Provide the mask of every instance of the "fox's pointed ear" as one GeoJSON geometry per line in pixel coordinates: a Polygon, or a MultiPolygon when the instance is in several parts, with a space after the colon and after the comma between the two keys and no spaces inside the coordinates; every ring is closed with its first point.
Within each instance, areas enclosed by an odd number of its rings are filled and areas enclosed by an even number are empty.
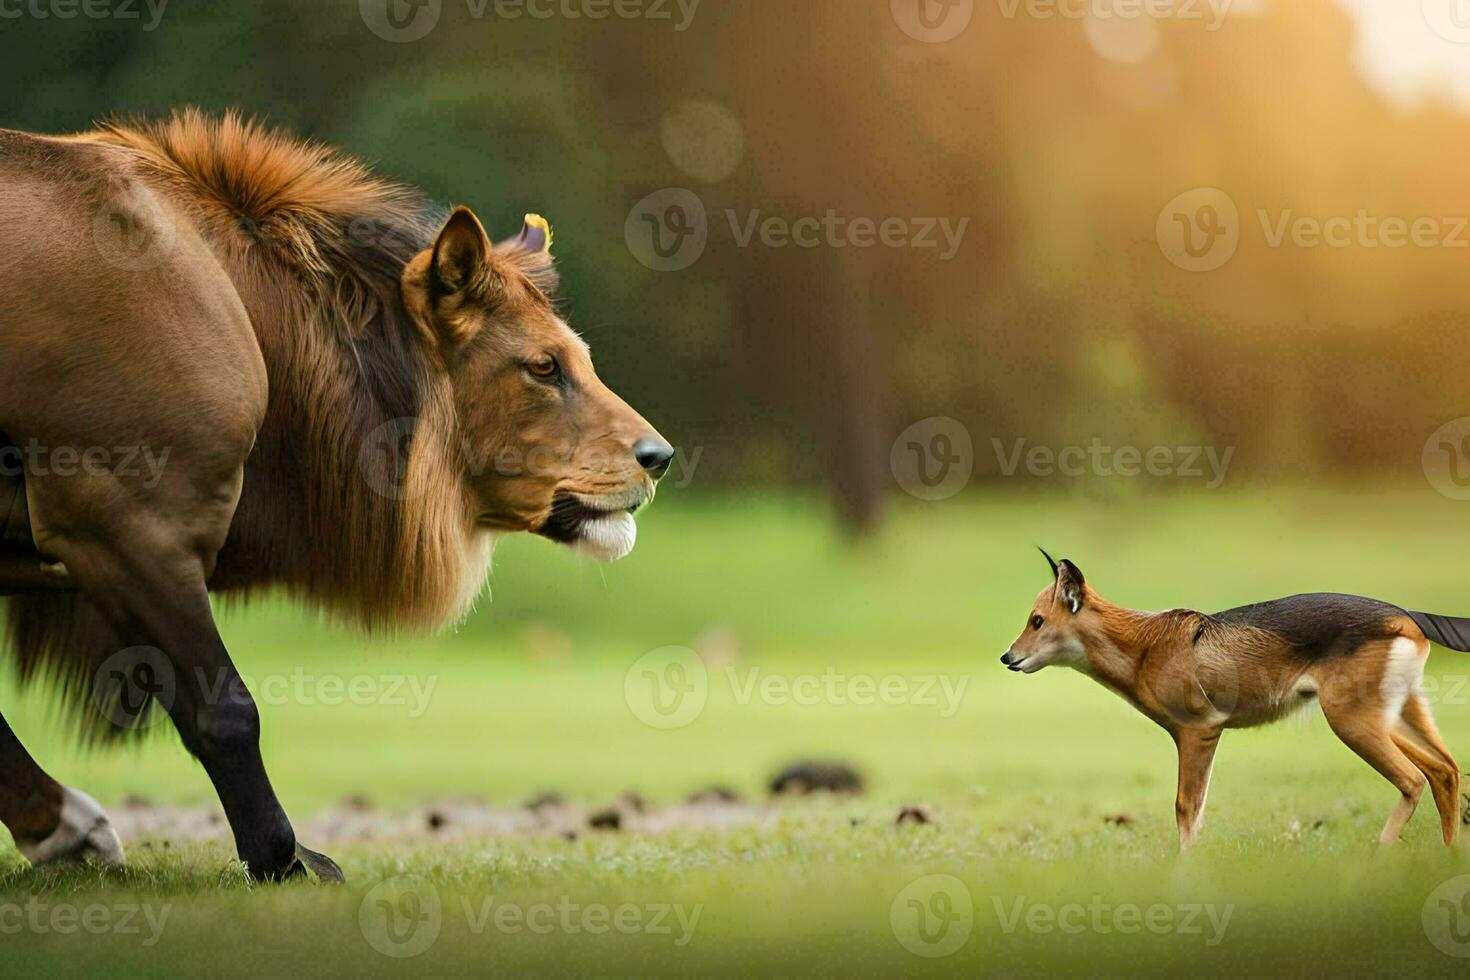
{"type": "Polygon", "coordinates": [[[1038,551],[1044,556],[1048,563],[1053,574],[1054,578],[1058,577],[1059,571],[1058,563],[1043,549],[1038,546],[1038,551]]]}
{"type": "Polygon", "coordinates": [[[491,271],[487,261],[491,245],[482,225],[470,209],[457,206],[447,220],[434,245],[430,271],[438,289],[445,293],[458,293],[484,284],[491,271]]]}
{"type": "Polygon", "coordinates": [[[1069,560],[1064,559],[1059,563],[1057,581],[1058,593],[1072,614],[1080,612],[1085,596],[1085,580],[1079,568],[1069,560]]]}

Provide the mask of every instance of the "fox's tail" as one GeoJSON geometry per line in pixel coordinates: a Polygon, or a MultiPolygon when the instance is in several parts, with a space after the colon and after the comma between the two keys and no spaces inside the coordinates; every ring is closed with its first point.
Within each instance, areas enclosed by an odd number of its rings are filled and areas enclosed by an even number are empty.
{"type": "Polygon", "coordinates": [[[1428,613],[1409,611],[1408,614],[1419,627],[1428,639],[1435,643],[1453,650],[1470,653],[1470,618],[1448,617],[1428,613]]]}

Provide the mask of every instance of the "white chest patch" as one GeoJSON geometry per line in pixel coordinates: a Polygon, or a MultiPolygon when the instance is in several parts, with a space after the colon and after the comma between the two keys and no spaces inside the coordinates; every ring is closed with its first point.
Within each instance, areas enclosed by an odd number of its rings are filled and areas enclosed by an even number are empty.
{"type": "Polygon", "coordinates": [[[1390,643],[1387,653],[1381,685],[1381,690],[1387,722],[1392,725],[1397,723],[1404,705],[1410,696],[1420,692],[1426,652],[1416,641],[1400,636],[1390,643]]]}

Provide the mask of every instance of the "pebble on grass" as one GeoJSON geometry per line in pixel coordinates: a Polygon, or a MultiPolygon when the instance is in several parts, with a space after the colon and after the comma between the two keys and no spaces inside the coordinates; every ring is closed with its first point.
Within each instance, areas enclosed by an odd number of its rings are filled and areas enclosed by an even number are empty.
{"type": "Polygon", "coordinates": [[[826,761],[809,761],[792,764],[780,772],[771,782],[770,790],[775,795],[790,794],[803,795],[818,791],[857,794],[863,793],[863,781],[861,775],[847,763],[826,761]]]}
{"type": "Polygon", "coordinates": [[[906,823],[929,824],[933,822],[932,814],[927,807],[915,805],[902,807],[894,823],[899,827],[906,823]]]}

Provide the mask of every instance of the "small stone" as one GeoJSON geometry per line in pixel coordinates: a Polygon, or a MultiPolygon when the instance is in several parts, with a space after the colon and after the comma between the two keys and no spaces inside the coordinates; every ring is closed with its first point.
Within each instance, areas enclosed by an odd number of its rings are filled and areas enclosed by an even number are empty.
{"type": "Polygon", "coordinates": [[[740,797],[736,792],[726,786],[714,786],[695,793],[689,797],[687,802],[691,804],[732,803],[740,802],[740,797]]]}
{"type": "Polygon", "coordinates": [[[781,771],[771,782],[770,789],[773,794],[795,794],[802,795],[817,791],[858,794],[863,793],[863,780],[859,773],[846,763],[829,761],[811,761],[793,764],[781,771]]]}
{"type": "Polygon", "coordinates": [[[932,815],[926,807],[914,805],[916,806],[906,806],[901,809],[894,824],[901,826],[906,823],[928,824],[933,822],[932,815]]]}
{"type": "Polygon", "coordinates": [[[561,794],[551,791],[538,794],[524,804],[525,808],[532,811],[563,806],[565,801],[561,794]]]}
{"type": "Polygon", "coordinates": [[[613,807],[609,807],[591,813],[588,818],[588,824],[592,829],[617,831],[621,829],[622,823],[622,812],[613,807]]]}

